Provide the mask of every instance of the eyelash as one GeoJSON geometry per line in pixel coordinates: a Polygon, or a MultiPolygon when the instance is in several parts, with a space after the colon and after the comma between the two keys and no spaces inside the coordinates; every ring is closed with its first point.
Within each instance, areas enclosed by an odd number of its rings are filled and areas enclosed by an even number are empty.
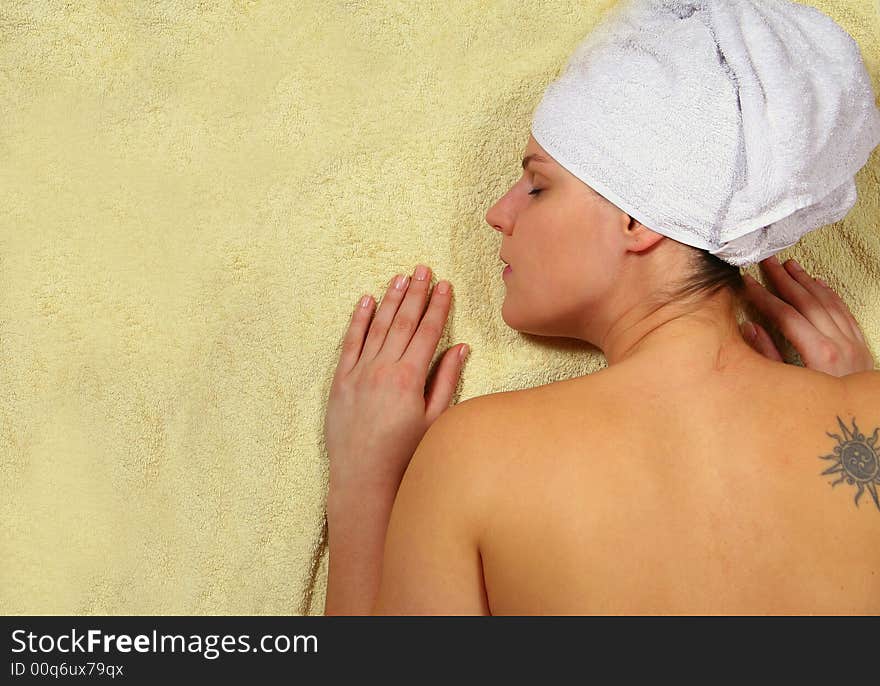
{"type": "Polygon", "coordinates": [[[534,189],[527,194],[532,195],[533,195],[537,196],[543,189],[534,189]]]}

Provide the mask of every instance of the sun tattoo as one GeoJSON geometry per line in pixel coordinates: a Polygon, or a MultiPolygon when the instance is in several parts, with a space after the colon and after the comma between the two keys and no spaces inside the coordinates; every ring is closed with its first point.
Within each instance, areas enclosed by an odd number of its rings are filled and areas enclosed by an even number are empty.
{"type": "Polygon", "coordinates": [[[872,436],[868,439],[858,429],[853,418],[853,429],[850,431],[837,415],[837,421],[843,432],[843,440],[839,435],[826,432],[827,435],[837,440],[839,444],[833,448],[833,454],[820,456],[820,459],[836,461],[820,474],[824,475],[839,473],[840,477],[836,481],[829,483],[832,487],[844,481],[851,485],[857,485],[857,491],[854,497],[856,507],[865,489],[870,493],[876,506],[880,510],[877,487],[880,482],[880,456],[877,443],[879,428],[875,428],[872,436]]]}

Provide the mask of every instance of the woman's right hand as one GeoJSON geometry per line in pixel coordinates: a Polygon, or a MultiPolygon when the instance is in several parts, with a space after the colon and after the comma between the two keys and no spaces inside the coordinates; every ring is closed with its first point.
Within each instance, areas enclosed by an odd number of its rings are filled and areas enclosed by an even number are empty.
{"type": "MultiPolygon", "coordinates": [[[[764,279],[780,296],[775,295],[748,274],[743,274],[746,284],[745,296],[791,343],[800,355],[805,367],[839,377],[874,369],[874,361],[859,325],[842,299],[825,283],[812,277],[793,260],[781,264],[774,255],[759,263],[764,279]]],[[[741,327],[744,336],[752,347],[770,359],[785,362],[766,330],[754,322],[745,322],[741,327]],[[755,335],[749,336],[749,323],[755,327],[755,335]]]]}

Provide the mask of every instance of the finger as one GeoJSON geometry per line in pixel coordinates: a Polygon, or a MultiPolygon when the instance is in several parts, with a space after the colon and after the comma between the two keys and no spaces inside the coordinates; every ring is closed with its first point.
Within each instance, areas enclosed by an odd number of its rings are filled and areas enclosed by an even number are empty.
{"type": "MultiPolygon", "coordinates": [[[[379,354],[382,358],[397,361],[404,355],[422,319],[430,286],[431,270],[427,266],[418,265],[414,271],[404,299],[393,319],[385,341],[379,354]]],[[[439,335],[429,356],[428,361],[435,351],[439,335]]],[[[428,362],[423,367],[427,375],[428,362]]]]}
{"type": "Polygon", "coordinates": [[[805,350],[815,349],[827,337],[823,334],[794,307],[774,295],[756,280],[748,274],[744,273],[744,280],[746,284],[746,295],[754,305],[795,347],[803,355],[805,350]]]}
{"type": "Polygon", "coordinates": [[[866,340],[859,324],[846,303],[833,288],[820,279],[815,279],[817,286],[827,299],[826,308],[839,310],[843,317],[847,322],[855,335],[861,343],[867,344],[866,340]]]}
{"type": "Polygon", "coordinates": [[[750,339],[746,337],[747,342],[759,353],[772,360],[784,363],[784,359],[776,347],[769,333],[761,326],[754,322],[750,322],[754,328],[754,337],[750,339]]]}
{"type": "Polygon", "coordinates": [[[829,338],[838,339],[843,332],[818,299],[797,280],[792,275],[778,260],[775,255],[762,261],[760,265],[765,278],[773,288],[782,300],[794,307],[800,314],[820,332],[829,338]]]}
{"type": "Polygon", "coordinates": [[[807,290],[819,301],[823,308],[834,321],[839,331],[845,335],[857,338],[858,336],[851,322],[847,317],[848,311],[842,300],[829,289],[823,288],[794,260],[788,260],[784,265],[787,271],[803,288],[807,290]]]}
{"type": "Polygon", "coordinates": [[[458,384],[466,355],[462,359],[460,352],[468,346],[462,345],[451,348],[444,356],[440,363],[435,376],[429,385],[429,389],[426,398],[426,418],[429,425],[448,408],[458,384]]]}
{"type": "Polygon", "coordinates": [[[374,306],[373,296],[365,295],[356,306],[350,320],[349,326],[343,339],[342,348],[334,377],[341,377],[347,375],[355,365],[360,357],[364,341],[364,336],[370,324],[374,306]]]}
{"type": "Polygon", "coordinates": [[[441,280],[434,289],[427,309],[411,341],[400,359],[412,364],[417,368],[427,370],[438,345],[448,318],[453,293],[451,284],[445,280],[441,280]]]}
{"type": "Polygon", "coordinates": [[[393,319],[404,297],[409,284],[407,276],[400,284],[397,277],[405,277],[399,273],[390,281],[377,312],[374,317],[359,359],[369,360],[374,359],[382,348],[393,319]],[[395,286],[398,282],[400,287],[395,286]]]}

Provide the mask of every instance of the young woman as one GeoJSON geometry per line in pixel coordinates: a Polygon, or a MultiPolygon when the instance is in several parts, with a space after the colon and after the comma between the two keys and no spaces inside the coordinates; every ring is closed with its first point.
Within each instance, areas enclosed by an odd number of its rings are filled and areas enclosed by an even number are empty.
{"type": "MultiPolygon", "coordinates": [[[[442,359],[428,400],[420,394],[449,309],[450,295],[434,289],[426,310],[429,280],[412,280],[404,291],[389,287],[371,324],[371,308],[358,310],[349,330],[327,418],[331,474],[328,513],[330,556],[327,613],[478,614],[706,613],[880,613],[880,507],[877,503],[880,412],[880,377],[856,320],[836,293],[789,261],[782,265],[772,257],[761,264],[778,297],[751,279],[738,289],[739,271],[628,220],[551,160],[534,166],[488,212],[487,221],[503,234],[502,253],[510,265],[502,314],[511,327],[534,334],[575,337],[598,345],[610,362],[601,372],[535,388],[471,399],[442,414],[445,431],[422,464],[407,464],[423,434],[425,406],[446,409],[458,379],[457,345],[442,359]],[[740,334],[735,317],[738,290],[779,328],[797,349],[807,367],[785,364],[762,327],[753,348],[740,334]],[[705,292],[658,306],[656,294],[678,287],[677,273],[704,283],[705,292]],[[422,365],[418,379],[406,379],[416,359],[422,365]],[[382,567],[386,531],[390,556],[382,567]]],[[[549,158],[531,138],[525,153],[549,158]]]]}
{"type": "Polygon", "coordinates": [[[714,254],[653,230],[608,200],[530,136],[524,152],[523,175],[486,213],[487,224],[500,232],[505,291],[503,321],[522,333],[577,338],[600,348],[609,364],[598,373],[524,390],[477,397],[447,409],[461,371],[457,345],[442,358],[425,393],[428,369],[448,315],[451,292],[436,285],[429,299],[430,274],[389,288],[373,318],[371,302],[353,314],[335,375],[324,429],[331,467],[327,509],[330,553],[326,614],[878,614],[880,608],[880,425],[880,378],[860,327],[838,295],[791,260],[782,265],[774,255],[759,262],[773,293],[714,254]],[[743,304],[752,303],[797,349],[806,366],[785,365],[764,328],[748,341],[737,325],[737,313],[743,304]]]}

